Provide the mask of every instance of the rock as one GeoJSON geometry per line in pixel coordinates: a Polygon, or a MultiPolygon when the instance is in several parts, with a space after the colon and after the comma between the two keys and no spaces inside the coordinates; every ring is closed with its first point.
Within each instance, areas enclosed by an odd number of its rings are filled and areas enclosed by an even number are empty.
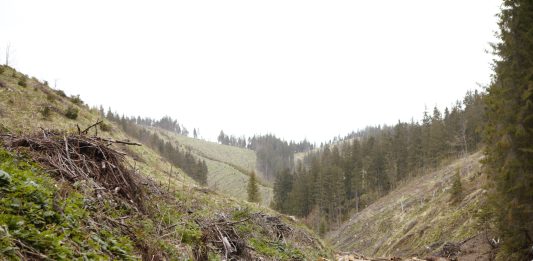
{"type": "Polygon", "coordinates": [[[0,170],[0,186],[4,186],[9,184],[11,181],[11,176],[6,172],[2,170],[0,170]]]}

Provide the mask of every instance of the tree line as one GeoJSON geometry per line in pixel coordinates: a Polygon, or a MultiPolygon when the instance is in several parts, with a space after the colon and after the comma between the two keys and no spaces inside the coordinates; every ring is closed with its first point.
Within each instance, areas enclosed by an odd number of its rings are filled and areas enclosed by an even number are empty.
{"type": "Polygon", "coordinates": [[[285,168],[275,176],[273,208],[281,212],[307,218],[313,227],[323,233],[333,226],[339,225],[351,211],[358,211],[396,187],[404,180],[430,168],[436,167],[444,159],[461,157],[480,148],[482,129],[485,120],[484,113],[484,94],[474,91],[467,93],[462,102],[458,102],[450,109],[446,108],[443,114],[436,106],[431,113],[425,111],[422,121],[399,122],[392,126],[369,127],[364,130],[352,133],[336,144],[327,144],[317,150],[307,154],[303,161],[298,163],[295,168],[285,168]]]}
{"type": "MultiPolygon", "coordinates": [[[[135,117],[126,117],[131,121],[138,125],[150,127],[157,127],[169,131],[173,132],[177,134],[187,136],[189,135],[189,131],[183,124],[179,124],[177,120],[169,116],[165,116],[160,119],[155,119],[148,117],[143,117],[137,116],[135,117]]],[[[104,108],[100,105],[99,111],[101,115],[107,118],[121,118],[118,114],[113,113],[109,107],[107,113],[104,112],[104,108]]],[[[194,134],[198,130],[194,129],[194,134]]]]}
{"type": "Polygon", "coordinates": [[[232,135],[231,136],[226,134],[225,134],[223,130],[221,130],[221,131],[218,137],[217,136],[217,141],[221,144],[238,147],[245,148],[247,147],[247,142],[245,137],[244,136],[240,137],[236,137],[232,135]]]}
{"type": "Polygon", "coordinates": [[[315,146],[305,139],[299,142],[290,141],[290,142],[285,141],[271,134],[263,135],[255,135],[246,139],[246,136],[238,137],[225,134],[222,129],[217,139],[220,144],[221,144],[250,149],[255,151],[256,155],[256,169],[260,171],[267,180],[273,181],[277,172],[287,168],[292,169],[294,162],[294,153],[305,152],[312,150],[315,146]]]}
{"type": "Polygon", "coordinates": [[[166,141],[160,137],[157,133],[150,131],[142,126],[152,126],[159,127],[164,126],[164,129],[176,132],[180,130],[183,135],[185,128],[178,125],[177,122],[169,117],[164,117],[160,120],[155,121],[149,118],[131,117],[126,117],[113,113],[109,110],[105,116],[109,120],[114,122],[127,134],[142,142],[144,144],[153,149],[172,164],[177,166],[183,170],[188,175],[197,182],[202,185],[206,185],[208,169],[205,161],[195,158],[189,150],[184,150],[179,148],[179,145],[176,146],[169,141],[166,141]]]}
{"type": "Polygon", "coordinates": [[[266,179],[272,181],[275,179],[277,173],[285,169],[292,169],[294,165],[294,153],[305,152],[312,150],[315,147],[309,141],[304,140],[297,143],[293,141],[287,142],[271,134],[266,135],[249,137],[248,148],[255,151],[256,155],[256,169],[262,172],[266,179]]]}
{"type": "Polygon", "coordinates": [[[492,83],[488,89],[487,102],[487,122],[485,134],[485,142],[487,146],[485,152],[486,158],[484,162],[492,184],[487,212],[489,222],[495,220],[496,228],[500,235],[502,244],[497,258],[504,260],[533,260],[533,2],[529,0],[504,0],[499,17],[499,43],[493,45],[494,53],[498,58],[494,60],[494,73],[492,83]]]}

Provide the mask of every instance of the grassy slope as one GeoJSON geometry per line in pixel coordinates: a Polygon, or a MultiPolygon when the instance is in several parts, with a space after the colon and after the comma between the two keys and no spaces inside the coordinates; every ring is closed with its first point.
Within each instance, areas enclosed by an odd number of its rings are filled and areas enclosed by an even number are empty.
{"type": "Polygon", "coordinates": [[[485,176],[481,172],[481,162],[482,154],[478,152],[464,159],[458,160],[437,170],[417,178],[398,188],[369,206],[359,213],[355,214],[337,230],[327,235],[328,240],[340,250],[357,252],[371,256],[388,256],[392,255],[403,256],[435,252],[444,242],[459,242],[477,234],[476,225],[477,221],[475,216],[483,199],[485,198],[482,186],[485,182],[485,176]],[[458,168],[461,172],[461,176],[464,194],[463,200],[456,204],[451,204],[449,190],[452,185],[452,177],[458,168]]]}
{"type": "MultiPolygon", "coordinates": [[[[172,228],[174,241],[166,238],[161,238],[155,233],[154,226],[142,216],[133,217],[127,222],[132,222],[132,226],[140,227],[137,237],[150,239],[167,253],[175,253],[174,257],[179,256],[192,257],[192,249],[202,233],[194,223],[198,220],[204,220],[215,219],[219,215],[237,218],[247,213],[255,213],[260,212],[272,215],[280,215],[274,211],[234,199],[197,189],[193,182],[179,168],[176,175],[172,177],[170,191],[174,190],[179,206],[166,205],[155,196],[152,203],[158,208],[169,209],[164,214],[165,219],[158,222],[160,226],[172,228]]],[[[19,86],[17,83],[22,74],[18,73],[13,77],[12,70],[8,68],[0,76],[0,124],[14,132],[30,132],[37,131],[40,127],[76,131],[76,123],[82,127],[95,123],[99,116],[97,111],[89,110],[86,106],[73,104],[71,99],[58,95],[49,88],[43,85],[34,79],[28,80],[26,87],[19,86]],[[79,109],[79,117],[75,120],[68,119],[63,115],[68,106],[73,106],[79,109]],[[44,119],[40,112],[45,106],[52,106],[52,113],[48,119],[44,119]]],[[[268,259],[289,259],[295,253],[307,259],[330,253],[328,249],[317,245],[318,240],[306,229],[282,216],[282,221],[287,224],[295,231],[305,231],[306,239],[287,238],[282,242],[261,233],[261,226],[248,220],[240,225],[245,233],[248,244],[255,248],[256,252],[268,259]],[[304,243],[312,237],[314,243],[304,243]]],[[[137,147],[129,147],[119,148],[128,153],[128,159],[142,175],[150,176],[157,183],[163,184],[163,188],[168,186],[168,176],[165,172],[169,169],[169,164],[155,152],[145,146],[137,147]]],[[[126,135],[110,122],[112,128],[110,132],[100,132],[99,135],[119,139],[129,139],[126,135]]],[[[139,250],[127,250],[133,244],[129,242],[123,242],[124,247],[131,256],[140,256],[139,250]]],[[[44,186],[51,191],[45,193],[50,201],[54,194],[53,190],[62,184],[44,186]]],[[[87,200],[95,200],[88,197],[94,197],[94,191],[90,191],[81,195],[87,200]]],[[[14,234],[5,234],[0,233],[0,239],[5,240],[11,240],[14,234]]],[[[47,175],[36,170],[31,170],[35,173],[29,175],[47,175]]],[[[0,224],[2,232],[6,232],[4,224],[0,224]]],[[[2,240],[0,247],[0,251],[5,250],[2,240]]],[[[97,254],[110,254],[107,252],[97,251],[97,254]]],[[[6,209],[0,209],[0,214],[5,214],[6,209]]],[[[40,178],[33,181],[41,185],[40,178]]],[[[18,171],[13,171],[12,175],[16,176],[18,171]]],[[[118,241],[111,238],[112,243],[118,241]]],[[[96,214],[91,211],[88,215],[96,214]]]]}
{"type": "MultiPolygon", "coordinates": [[[[242,199],[247,199],[246,185],[249,179],[248,173],[255,169],[255,163],[256,159],[255,152],[247,149],[224,145],[202,140],[192,138],[170,132],[165,130],[156,129],[165,139],[174,141],[184,147],[190,149],[193,154],[206,161],[208,168],[208,186],[212,189],[231,196],[242,199]]],[[[263,205],[268,206],[273,196],[273,192],[271,186],[265,182],[260,182],[259,188],[263,205]]]]}
{"type": "MultiPolygon", "coordinates": [[[[51,129],[58,129],[72,131],[77,131],[76,123],[82,128],[90,125],[96,122],[100,117],[95,110],[90,110],[85,106],[72,103],[71,99],[59,95],[35,80],[29,80],[27,87],[18,86],[16,78],[12,77],[11,69],[0,75],[0,79],[6,86],[6,88],[0,88],[0,122],[14,132],[28,132],[36,130],[40,128],[51,129]],[[75,120],[67,119],[63,114],[69,106],[79,109],[78,118],[75,120]],[[42,116],[40,112],[46,106],[51,106],[51,111],[50,116],[46,119],[42,116]]],[[[166,180],[165,172],[168,168],[168,163],[161,158],[152,150],[144,146],[136,147],[122,147],[127,150],[132,157],[128,158],[143,172],[158,180],[166,180]],[[139,160],[133,162],[134,158],[139,160]]],[[[100,136],[108,137],[118,139],[128,139],[128,137],[116,127],[111,124],[112,128],[111,132],[99,132],[100,136]]],[[[181,170],[177,170],[177,175],[174,181],[180,183],[187,181],[186,183],[192,183],[190,178],[181,170]]],[[[16,74],[18,78],[22,75],[16,74]]]]}

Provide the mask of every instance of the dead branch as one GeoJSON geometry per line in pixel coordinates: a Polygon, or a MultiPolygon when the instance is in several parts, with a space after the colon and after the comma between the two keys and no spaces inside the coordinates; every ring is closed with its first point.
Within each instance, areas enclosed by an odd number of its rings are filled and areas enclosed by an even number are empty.
{"type": "Polygon", "coordinates": [[[0,140],[8,149],[17,150],[23,150],[29,152],[29,156],[48,170],[72,182],[87,179],[93,179],[101,187],[105,188],[110,191],[116,191],[119,195],[128,200],[134,202],[139,209],[143,209],[142,204],[142,197],[141,190],[136,181],[138,179],[137,174],[128,167],[126,163],[124,154],[109,146],[109,142],[132,145],[141,145],[136,143],[117,141],[95,137],[90,137],[83,134],[70,134],[45,130],[34,134],[17,136],[12,134],[8,135],[0,135],[0,140]]]}
{"type": "MultiPolygon", "coordinates": [[[[103,121],[101,120],[97,120],[97,122],[87,127],[87,128],[80,132],[80,134],[87,134],[90,129],[97,126],[98,125],[103,123],[103,121]]],[[[78,129],[79,131],[79,126],[78,129]]]]}

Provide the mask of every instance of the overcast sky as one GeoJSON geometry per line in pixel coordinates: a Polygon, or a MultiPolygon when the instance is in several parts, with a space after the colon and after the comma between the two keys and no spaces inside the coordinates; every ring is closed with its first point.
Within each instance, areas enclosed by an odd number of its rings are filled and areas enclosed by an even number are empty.
{"type": "Polygon", "coordinates": [[[307,138],[318,143],[366,126],[421,118],[425,106],[449,106],[468,90],[490,82],[492,56],[485,52],[493,41],[500,1],[495,0],[413,1],[287,1],[116,1],[50,1],[0,0],[0,58],[3,64],[6,43],[11,43],[13,66],[23,72],[54,84],[69,94],[78,94],[90,105],[103,105],[121,113],[154,117],[173,116],[189,128],[198,127],[203,138],[214,140],[221,129],[228,133],[242,135],[273,133],[283,138],[297,140],[307,138]]]}

